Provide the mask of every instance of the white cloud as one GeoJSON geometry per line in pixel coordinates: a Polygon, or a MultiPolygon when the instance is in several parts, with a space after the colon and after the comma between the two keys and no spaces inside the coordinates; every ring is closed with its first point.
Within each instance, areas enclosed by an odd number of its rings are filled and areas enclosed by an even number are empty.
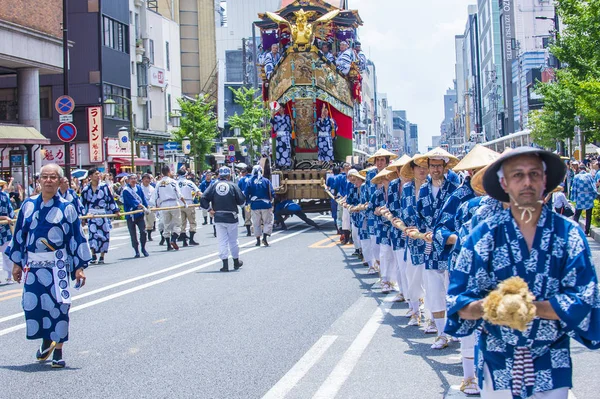
{"type": "Polygon", "coordinates": [[[350,8],[358,10],[365,24],[359,31],[364,50],[377,66],[378,82],[378,91],[386,93],[394,109],[406,109],[410,122],[419,124],[419,147],[422,152],[431,144],[431,137],[439,134],[440,124],[444,117],[443,96],[448,88],[453,85],[455,66],[455,52],[454,45],[455,35],[463,34],[467,19],[467,5],[476,3],[476,0],[350,0],[350,8]]]}

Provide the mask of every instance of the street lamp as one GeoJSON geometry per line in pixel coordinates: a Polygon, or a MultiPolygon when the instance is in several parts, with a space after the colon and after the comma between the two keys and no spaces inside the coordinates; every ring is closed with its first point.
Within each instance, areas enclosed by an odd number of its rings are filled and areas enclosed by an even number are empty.
{"type": "Polygon", "coordinates": [[[182,141],[183,152],[186,156],[187,155],[191,153],[191,142],[189,138],[188,136],[184,137],[182,141]]]}
{"type": "Polygon", "coordinates": [[[172,125],[172,126],[177,128],[180,127],[180,115],[179,110],[174,110],[170,117],[172,125]]]}
{"type": "MultiPolygon", "coordinates": [[[[135,137],[134,132],[133,119],[132,100],[128,97],[112,94],[110,98],[106,99],[104,102],[104,109],[106,116],[111,117],[115,116],[116,107],[116,103],[112,96],[123,100],[127,102],[128,108],[129,134],[128,140],[130,144],[131,148],[131,172],[134,173],[135,171],[135,137]]],[[[122,127],[119,131],[119,144],[121,147],[121,133],[128,128],[122,127]]]]}

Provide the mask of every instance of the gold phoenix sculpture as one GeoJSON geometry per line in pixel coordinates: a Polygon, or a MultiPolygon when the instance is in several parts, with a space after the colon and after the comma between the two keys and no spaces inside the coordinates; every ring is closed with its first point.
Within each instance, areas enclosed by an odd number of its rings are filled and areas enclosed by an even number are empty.
{"type": "Polygon", "coordinates": [[[314,11],[305,12],[302,8],[298,11],[294,12],[295,20],[294,22],[286,20],[276,13],[268,12],[266,14],[271,20],[279,24],[286,24],[290,29],[292,42],[294,48],[300,51],[306,51],[310,49],[313,42],[316,28],[319,24],[323,24],[329,22],[340,13],[339,9],[328,12],[310,24],[307,20],[315,15],[314,11]]]}

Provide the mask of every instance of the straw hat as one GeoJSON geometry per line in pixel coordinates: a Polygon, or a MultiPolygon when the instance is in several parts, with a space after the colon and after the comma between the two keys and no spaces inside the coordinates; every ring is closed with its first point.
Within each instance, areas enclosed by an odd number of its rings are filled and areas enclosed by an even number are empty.
{"type": "Polygon", "coordinates": [[[381,148],[371,156],[368,160],[369,163],[374,163],[376,158],[381,157],[388,157],[391,159],[389,160],[394,160],[398,158],[398,155],[391,152],[385,149],[381,148]]]}
{"type": "Polygon", "coordinates": [[[398,174],[394,171],[384,169],[371,179],[372,184],[380,184],[385,179],[390,180],[390,181],[396,178],[398,174]]]}
{"type": "Polygon", "coordinates": [[[490,149],[479,144],[477,144],[452,170],[456,172],[470,170],[474,170],[482,168],[488,165],[497,160],[500,156],[500,154],[490,149]]]}
{"type": "Polygon", "coordinates": [[[401,169],[405,164],[409,163],[412,159],[413,158],[405,154],[400,157],[400,158],[396,160],[386,167],[387,170],[391,170],[396,172],[399,173],[401,169]]]}
{"type": "Polygon", "coordinates": [[[543,194],[546,195],[556,188],[564,179],[567,172],[567,168],[560,156],[548,151],[532,147],[518,147],[509,152],[502,155],[499,159],[492,163],[486,171],[483,178],[483,182],[486,193],[491,197],[503,202],[509,202],[509,195],[505,192],[500,183],[498,172],[501,168],[504,162],[515,157],[533,155],[539,157],[546,165],[546,189],[543,194]]]}
{"type": "Polygon", "coordinates": [[[416,156],[412,159],[414,163],[422,167],[428,167],[428,159],[442,159],[447,164],[447,168],[451,169],[456,166],[459,162],[458,158],[452,155],[440,147],[438,147],[430,151],[425,154],[416,156]]]}
{"type": "Polygon", "coordinates": [[[352,169],[348,172],[348,176],[351,177],[358,178],[364,181],[366,180],[366,171],[364,176],[358,171],[356,169],[352,169]]]}
{"type": "Polygon", "coordinates": [[[6,186],[7,184],[7,182],[1,179],[0,180],[0,186],[6,186]]]}
{"type": "Polygon", "coordinates": [[[372,170],[376,169],[376,167],[374,166],[367,168],[360,171],[359,172],[359,173],[361,176],[366,178],[367,173],[372,170]]]}

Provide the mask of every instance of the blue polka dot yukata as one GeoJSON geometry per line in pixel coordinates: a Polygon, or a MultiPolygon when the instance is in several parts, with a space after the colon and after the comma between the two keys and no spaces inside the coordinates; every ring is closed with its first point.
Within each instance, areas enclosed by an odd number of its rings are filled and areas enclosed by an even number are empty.
{"type": "Polygon", "coordinates": [[[476,225],[463,244],[452,272],[447,298],[448,318],[445,332],[461,338],[479,330],[478,346],[476,354],[476,363],[479,385],[483,388],[484,364],[488,369],[494,390],[511,390],[514,398],[527,398],[536,393],[572,387],[572,361],[570,357],[570,338],[574,339],[588,348],[597,349],[600,345],[600,297],[597,277],[586,238],[579,226],[544,206],[539,219],[533,244],[530,251],[510,209],[495,213],[476,225]],[[503,281],[512,276],[519,276],[525,280],[536,301],[548,301],[560,320],[549,320],[536,317],[523,332],[481,320],[463,320],[457,312],[470,303],[484,298],[503,281]]]}
{"type": "Polygon", "coordinates": [[[71,296],[69,279],[75,280],[75,270],[86,267],[91,257],[89,246],[83,234],[75,205],[56,195],[44,204],[42,200],[42,195],[28,198],[22,205],[15,227],[15,233],[6,253],[13,262],[24,270],[24,283],[22,303],[26,321],[26,335],[28,339],[49,339],[59,344],[68,341],[69,313],[71,296]]]}
{"type": "MultiPolygon", "coordinates": [[[[111,214],[116,213],[119,209],[108,186],[101,182],[97,187],[96,191],[94,191],[91,184],[87,185],[82,192],[82,202],[85,209],[86,213],[97,214],[111,214]]],[[[89,238],[89,245],[92,251],[96,253],[108,253],[110,237],[110,232],[112,228],[111,220],[108,218],[96,218],[88,220],[89,238]]]]}
{"type": "Polygon", "coordinates": [[[334,151],[333,142],[337,129],[337,124],[334,119],[329,117],[327,118],[321,118],[317,120],[316,124],[318,151],[318,161],[329,162],[334,161],[334,151]]]}
{"type": "MultiPolygon", "coordinates": [[[[11,202],[7,193],[0,191],[0,216],[6,216],[14,220],[15,214],[11,202]]],[[[9,243],[12,239],[12,235],[10,227],[8,224],[0,224],[0,249],[3,253],[9,243]]],[[[2,269],[8,274],[8,278],[11,279],[12,277],[12,264],[6,255],[3,255],[2,262],[2,269]]]]}
{"type": "Polygon", "coordinates": [[[271,124],[276,137],[276,146],[275,150],[276,156],[276,167],[285,168],[291,167],[292,163],[292,156],[291,133],[292,129],[290,115],[282,115],[276,114],[271,120],[271,124]]]}

